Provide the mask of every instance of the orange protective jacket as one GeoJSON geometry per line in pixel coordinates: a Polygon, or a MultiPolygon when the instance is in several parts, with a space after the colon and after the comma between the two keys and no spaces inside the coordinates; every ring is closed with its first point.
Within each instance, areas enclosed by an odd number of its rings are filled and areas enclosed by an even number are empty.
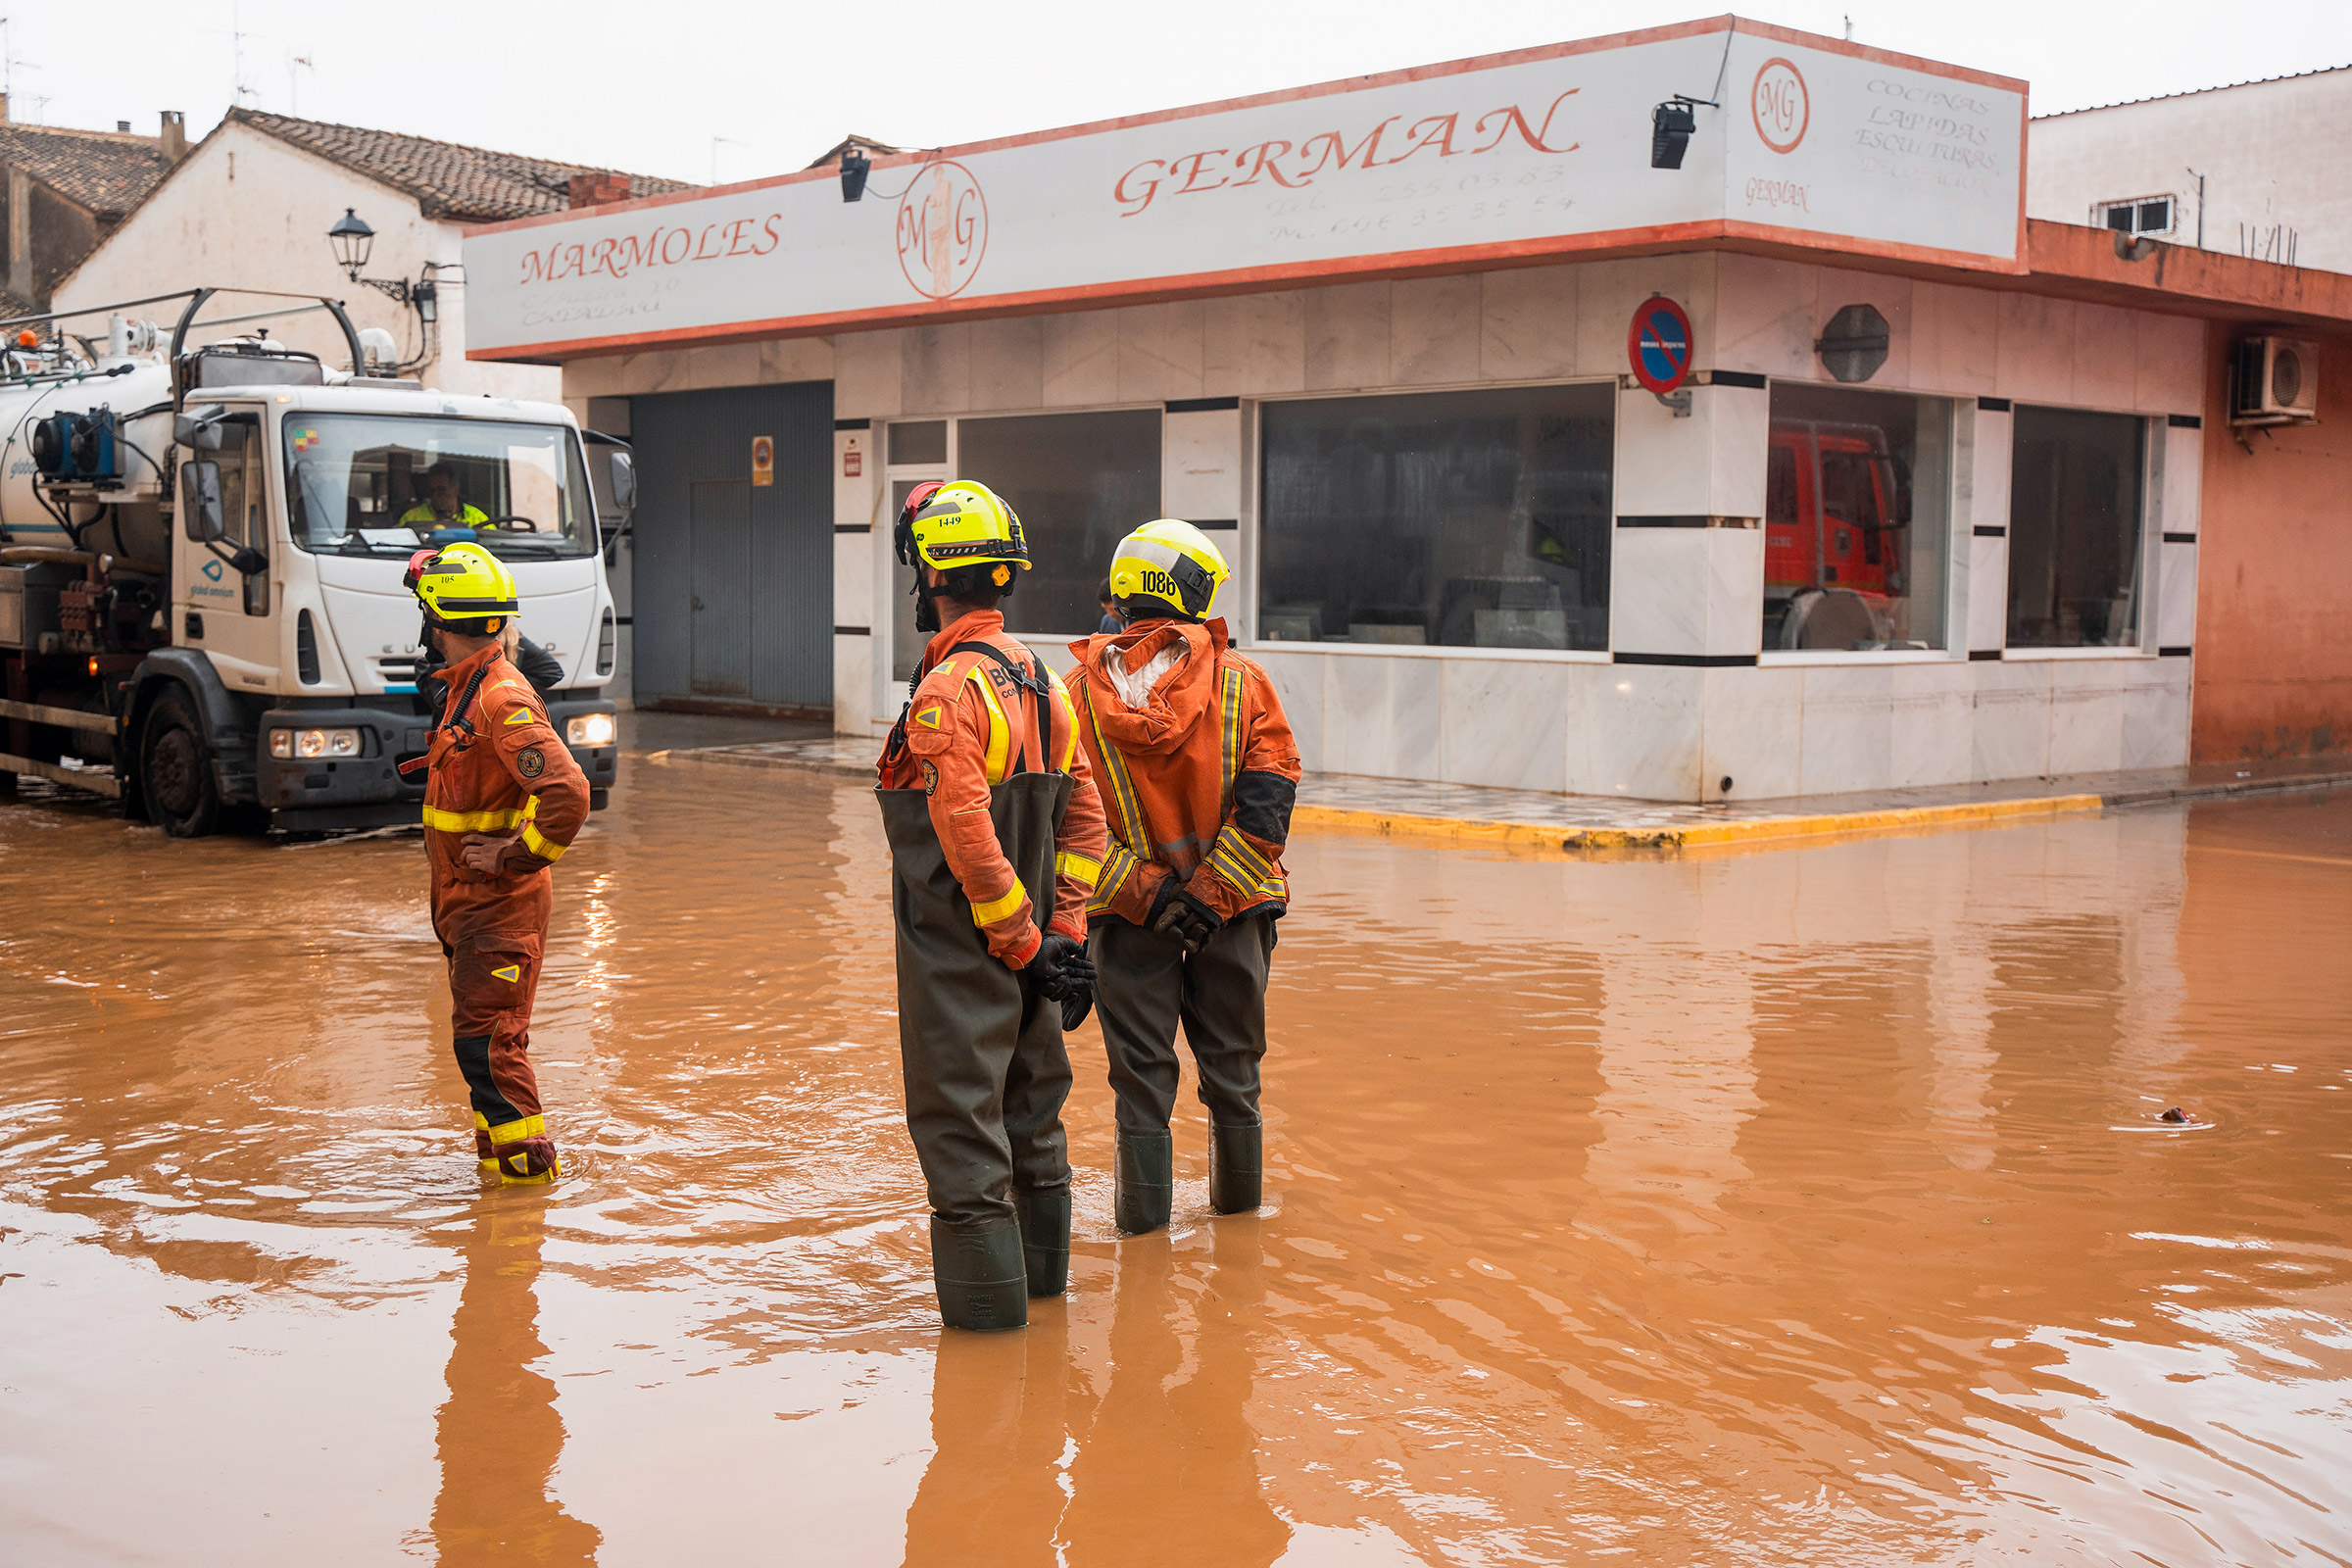
{"type": "Polygon", "coordinates": [[[1086,904],[1099,878],[1105,843],[1102,807],[1076,740],[1076,714],[1065,687],[1048,670],[1049,700],[1041,704],[997,662],[975,651],[953,652],[958,644],[984,644],[1000,651],[1022,670],[1045,667],[1020,643],[1004,634],[1002,613],[991,610],[965,615],[932,639],[922,659],[913,695],[877,766],[881,789],[924,789],[933,829],[992,954],[1014,969],[1026,965],[1042,944],[1041,924],[1080,943],[1086,939],[1086,904]],[[1031,897],[999,845],[990,811],[991,788],[1012,775],[1016,768],[1068,772],[1075,782],[1057,836],[1056,876],[1050,921],[1038,921],[1031,897]],[[1041,734],[1035,716],[1043,710],[1048,733],[1041,734]]]}
{"type": "Polygon", "coordinates": [[[450,692],[441,724],[430,739],[424,821],[436,928],[445,913],[461,914],[509,905],[516,920],[527,923],[533,906],[542,924],[553,894],[548,867],[564,853],[586,819],[591,802],[588,782],[550,721],[538,694],[494,644],[442,671],[450,692]],[[467,834],[504,834],[517,831],[528,857],[514,857],[501,876],[488,877],[464,865],[460,854],[467,834]]]}
{"type": "Polygon", "coordinates": [[[1260,667],[1229,648],[1226,623],[1154,619],[1069,645],[1079,661],[1070,687],[1081,713],[1081,741],[1106,803],[1112,841],[1088,911],[1145,924],[1163,881],[1172,876],[1226,920],[1265,908],[1280,914],[1291,897],[1281,861],[1300,769],[1295,739],[1270,679],[1260,667]],[[1130,708],[1106,670],[1108,660],[1121,660],[1121,671],[1142,669],[1171,644],[1182,643],[1184,654],[1152,686],[1143,709],[1130,708]]]}

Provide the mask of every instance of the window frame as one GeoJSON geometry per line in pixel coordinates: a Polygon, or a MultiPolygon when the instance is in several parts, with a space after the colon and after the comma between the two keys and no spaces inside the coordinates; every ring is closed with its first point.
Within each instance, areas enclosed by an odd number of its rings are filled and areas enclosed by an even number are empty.
{"type": "MultiPolygon", "coordinates": [[[[2157,600],[2160,595],[2164,513],[2169,509],[2162,485],[2170,421],[2166,415],[2035,398],[2016,398],[2013,405],[2059,411],[2120,416],[2136,420],[2141,426],[2140,452],[2138,570],[2141,589],[2135,600],[2136,636],[2132,642],[2118,645],[2014,646],[2007,641],[2010,552],[2014,550],[2015,526],[2004,503],[2004,570],[2001,587],[2003,640],[1999,655],[2003,662],[2026,662],[2090,660],[2155,660],[2160,657],[2156,619],[2157,600]]],[[[2010,467],[2014,474],[2015,435],[2012,418],[2010,467]]]]}
{"type": "Polygon", "coordinates": [[[2179,231],[2181,216],[2182,199],[2176,193],[2158,192],[2132,198],[2122,198],[2094,203],[2091,211],[2092,226],[2135,237],[2173,235],[2179,231]],[[2167,224],[2160,228],[2142,228],[2137,225],[2139,209],[2160,201],[2166,204],[2167,224]],[[2111,215],[2126,208],[2133,211],[2133,225],[2122,229],[2111,222],[2111,215]]]}
{"type": "MultiPolygon", "coordinates": [[[[1262,576],[1264,455],[1263,411],[1268,404],[1438,395],[1606,384],[1613,391],[1611,445],[1612,531],[1615,526],[1615,488],[1624,429],[1622,378],[1604,374],[1431,383],[1424,385],[1311,389],[1242,397],[1244,437],[1242,459],[1246,469],[1239,547],[1247,564],[1248,580],[1235,602],[1239,612],[1232,627],[1234,646],[1256,653],[1325,655],[1347,658],[1459,659],[1511,662],[1611,664],[1615,662],[1615,553],[1612,539],[1609,646],[1598,650],[1492,648],[1464,645],[1426,645],[1327,642],[1262,641],[1257,637],[1258,598],[1262,576]]],[[[1246,568],[1236,562],[1237,576],[1246,568]]]]}

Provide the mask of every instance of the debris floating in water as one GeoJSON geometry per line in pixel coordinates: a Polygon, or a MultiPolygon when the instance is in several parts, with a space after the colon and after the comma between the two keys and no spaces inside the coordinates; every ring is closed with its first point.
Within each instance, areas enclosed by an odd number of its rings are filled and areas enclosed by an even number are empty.
{"type": "Polygon", "coordinates": [[[2174,1124],[2185,1124],[2194,1119],[2178,1106],[2173,1106],[2160,1113],[2156,1119],[2162,1122],[2174,1124]]]}

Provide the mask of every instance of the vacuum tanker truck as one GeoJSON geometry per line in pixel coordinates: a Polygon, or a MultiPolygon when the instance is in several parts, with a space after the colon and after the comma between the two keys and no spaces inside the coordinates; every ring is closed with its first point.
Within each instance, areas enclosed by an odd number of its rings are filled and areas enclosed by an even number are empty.
{"type": "Polygon", "coordinates": [[[26,774],[112,797],[173,836],[200,836],[239,822],[296,831],[416,822],[424,791],[398,764],[424,752],[434,717],[418,688],[420,612],[403,578],[416,550],[473,538],[510,565],[518,586],[522,627],[562,667],[545,705],[604,807],[616,778],[613,706],[601,695],[613,673],[616,636],[590,456],[616,509],[635,499],[625,447],[581,430],[562,405],[442,394],[375,367],[392,359],[389,334],[357,332],[336,301],[273,297],[265,311],[200,319],[224,292],[197,288],[164,298],[180,309],[169,328],[124,314],[160,300],[0,322],[0,785],[26,774]],[[320,311],[340,326],[348,368],[279,345],[251,322],[320,311]]]}

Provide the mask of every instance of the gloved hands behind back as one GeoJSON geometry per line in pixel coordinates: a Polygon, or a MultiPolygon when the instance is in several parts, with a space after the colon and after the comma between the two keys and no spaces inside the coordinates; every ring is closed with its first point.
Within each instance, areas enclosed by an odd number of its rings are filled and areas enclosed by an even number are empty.
{"type": "Polygon", "coordinates": [[[1189,955],[1196,953],[1224,923],[1222,917],[1204,903],[1192,895],[1175,877],[1169,876],[1161,885],[1147,917],[1146,928],[1159,934],[1175,938],[1189,955]]]}
{"type": "Polygon", "coordinates": [[[1023,969],[1041,995],[1054,1001],[1067,1001],[1077,994],[1091,995],[1096,981],[1096,971],[1082,945],[1059,933],[1048,932],[1042,938],[1037,952],[1023,969]]]}

